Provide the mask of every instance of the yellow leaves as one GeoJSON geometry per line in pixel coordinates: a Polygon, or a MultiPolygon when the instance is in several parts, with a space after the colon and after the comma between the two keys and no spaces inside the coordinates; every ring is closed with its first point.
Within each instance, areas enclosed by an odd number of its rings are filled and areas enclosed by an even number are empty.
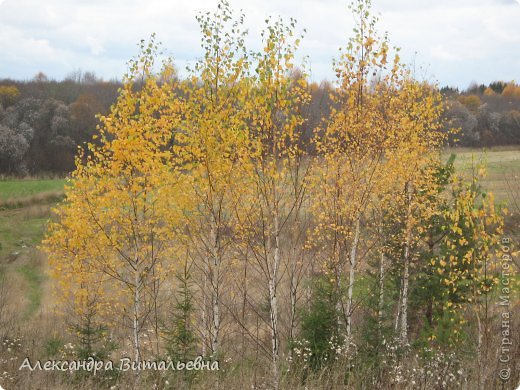
{"type": "MultiPolygon", "coordinates": [[[[52,273],[64,290],[75,296],[78,306],[88,298],[82,284],[103,279],[102,301],[107,303],[115,291],[128,298],[133,275],[150,283],[165,280],[177,265],[180,251],[189,245],[185,227],[190,227],[190,239],[198,240],[213,227],[229,226],[238,236],[257,235],[260,225],[269,236],[283,228],[278,226],[280,213],[284,228],[292,223],[283,217],[300,214],[292,208],[307,207],[317,225],[303,245],[306,250],[327,251],[327,256],[318,257],[329,269],[342,263],[361,220],[364,234],[362,248],[376,247],[380,243],[371,237],[372,219],[389,218],[392,232],[380,234],[399,249],[388,258],[402,260],[401,247],[413,247],[414,265],[425,236],[438,220],[447,220],[443,252],[429,263],[447,292],[461,293],[460,283],[475,278],[478,259],[473,262],[469,242],[480,240],[475,252],[491,250],[491,243],[481,243],[488,225],[498,222],[491,200],[482,210],[475,210],[475,197],[469,189],[456,195],[454,210],[440,211],[435,169],[439,166],[437,150],[443,139],[439,130],[443,111],[438,108],[441,97],[436,88],[410,80],[396,55],[394,68],[373,78],[371,72],[380,70],[386,64],[387,43],[371,33],[362,37],[360,33],[338,63],[339,87],[333,91],[334,108],[328,122],[315,132],[314,145],[305,145],[303,133],[310,98],[304,74],[287,73],[294,65],[294,55],[300,39],[292,40],[292,29],[278,23],[270,24],[264,38],[263,52],[255,60],[257,75],[251,76],[244,71],[251,65],[239,42],[222,33],[215,23],[203,21],[205,55],[189,80],[177,83],[174,68],[166,68],[160,82],[148,73],[144,85],[126,83],[112,112],[101,120],[104,126],[88,147],[90,152],[85,165],[80,158],[64,203],[58,210],[59,223],[51,225],[45,245],[49,253],[52,273]],[[315,145],[317,157],[305,153],[315,145]]],[[[232,270],[241,265],[231,256],[232,270]]],[[[121,311],[126,301],[121,297],[121,311]]],[[[206,245],[198,241],[197,249],[206,245]]]]}
{"type": "Polygon", "coordinates": [[[457,234],[462,235],[463,233],[462,229],[458,226],[457,225],[453,225],[451,229],[453,233],[457,234]]]}
{"type": "MultiPolygon", "coordinates": [[[[478,181],[467,183],[457,179],[452,182],[453,194],[448,211],[444,212],[443,217],[448,228],[442,244],[449,268],[444,270],[442,284],[450,287],[444,294],[458,296],[462,302],[473,303],[481,296],[490,292],[493,281],[493,272],[497,272],[493,266],[492,261],[494,250],[498,242],[503,223],[501,215],[495,211],[492,198],[482,196],[478,189],[478,181]]],[[[463,306],[453,303],[453,308],[463,306]]],[[[441,267],[445,265],[441,262],[441,267]]]]}
{"type": "MultiPolygon", "coordinates": [[[[66,189],[66,200],[57,207],[59,222],[51,224],[42,247],[49,254],[50,273],[56,280],[64,301],[71,296],[76,304],[75,310],[82,311],[86,301],[94,298],[105,307],[102,311],[117,310],[113,300],[125,294],[131,294],[128,288],[134,279],[132,267],[135,262],[160,270],[159,277],[164,279],[175,265],[175,228],[181,220],[180,208],[186,208],[187,202],[180,196],[182,183],[174,165],[171,152],[165,149],[171,139],[171,128],[178,126],[178,113],[179,102],[170,96],[167,87],[157,85],[157,80],[150,76],[143,87],[137,91],[132,90],[131,81],[126,84],[110,114],[102,119],[103,127],[98,136],[93,137],[98,143],[88,143],[90,154],[84,164],[82,151],[76,160],[77,167],[66,189]],[[83,286],[93,284],[100,288],[86,290],[83,286]],[[166,99],[169,105],[163,104],[166,99]]],[[[151,280],[146,275],[145,284],[151,280]]]]}

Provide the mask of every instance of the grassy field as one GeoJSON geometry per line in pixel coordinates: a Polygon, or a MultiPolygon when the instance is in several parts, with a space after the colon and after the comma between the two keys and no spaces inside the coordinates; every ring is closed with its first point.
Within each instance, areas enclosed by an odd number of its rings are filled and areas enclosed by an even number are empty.
{"type": "MultiPolygon", "coordinates": [[[[515,200],[515,196],[520,196],[520,148],[507,148],[484,149],[477,149],[459,148],[449,149],[444,152],[444,157],[447,159],[452,153],[456,155],[455,164],[456,171],[466,177],[471,177],[473,170],[478,165],[484,163],[486,172],[481,184],[485,190],[493,192],[497,202],[505,202],[509,204],[515,200]]],[[[516,199],[517,203],[520,199],[516,199]]]]}
{"type": "Polygon", "coordinates": [[[47,192],[55,192],[62,191],[66,180],[60,179],[47,179],[41,180],[35,179],[33,180],[10,180],[0,181],[0,201],[7,201],[11,199],[24,198],[47,192]]]}
{"type": "Polygon", "coordinates": [[[52,206],[63,197],[63,187],[66,180],[61,179],[0,180],[0,273],[9,283],[12,294],[17,303],[21,320],[27,320],[36,315],[41,307],[42,301],[46,299],[45,288],[45,272],[46,262],[44,256],[36,249],[43,237],[48,219],[50,218],[52,206]]]}
{"type": "Polygon", "coordinates": [[[60,179],[48,179],[46,180],[12,180],[0,181],[0,260],[7,258],[12,262],[12,258],[35,247],[40,242],[44,232],[46,222],[50,215],[51,207],[63,197],[63,187],[66,180],[60,179]]]}

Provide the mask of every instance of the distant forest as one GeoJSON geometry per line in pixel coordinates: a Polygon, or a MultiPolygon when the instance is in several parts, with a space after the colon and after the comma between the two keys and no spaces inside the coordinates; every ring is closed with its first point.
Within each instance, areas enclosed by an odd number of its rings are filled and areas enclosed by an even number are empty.
{"type": "MultiPolygon", "coordinates": [[[[116,99],[121,84],[118,80],[104,81],[91,72],[78,71],[60,81],[50,80],[44,73],[39,73],[31,81],[0,80],[0,175],[19,175],[66,174],[74,169],[74,159],[78,145],[91,141],[98,122],[96,114],[107,114],[116,99]]],[[[441,90],[449,105],[444,113],[451,123],[450,127],[460,128],[459,133],[451,139],[450,146],[479,147],[520,144],[520,86],[513,82],[496,81],[487,85],[472,85],[464,91],[444,86],[441,90]]],[[[309,84],[312,99],[306,110],[306,134],[310,137],[314,128],[330,113],[332,86],[329,82],[314,83],[309,84]]],[[[298,71],[292,77],[299,77],[298,71]]]]}

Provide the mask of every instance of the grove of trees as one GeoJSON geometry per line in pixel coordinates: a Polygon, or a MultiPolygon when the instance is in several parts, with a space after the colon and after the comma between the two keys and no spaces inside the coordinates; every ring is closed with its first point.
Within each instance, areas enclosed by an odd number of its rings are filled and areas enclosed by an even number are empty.
{"type": "Polygon", "coordinates": [[[74,169],[74,158],[78,147],[91,140],[98,124],[96,114],[106,114],[115,100],[121,83],[116,81],[106,82],[99,80],[91,73],[76,72],[60,82],[50,81],[41,73],[32,80],[27,82],[8,80],[0,80],[0,173],[9,176],[39,175],[43,174],[62,175],[69,173],[74,169]]]}
{"type": "Polygon", "coordinates": [[[305,66],[295,60],[301,38],[294,20],[267,19],[260,53],[247,49],[244,15],[234,15],[226,1],[221,1],[216,12],[199,14],[203,55],[186,78],[178,77],[172,61],[157,64],[156,38],[141,42],[141,54],[132,61],[111,110],[99,117],[99,127],[91,140],[89,131],[76,126],[107,106],[99,98],[82,93],[65,103],[46,97],[12,100],[1,115],[1,136],[17,142],[0,141],[0,162],[7,173],[15,173],[24,162],[27,170],[65,168],[78,142],[89,142],[75,158],[75,166],[42,245],[48,256],[62,320],[74,349],[67,352],[69,358],[115,359],[129,355],[133,361],[186,360],[199,356],[220,362],[221,372],[140,371],[89,378],[100,386],[132,384],[136,388],[346,388],[513,388],[518,371],[505,383],[499,376],[497,321],[502,321],[490,301],[501,285],[498,251],[503,243],[503,210],[479,186],[479,166],[469,182],[454,174],[453,159],[442,161],[441,148],[454,136],[448,119],[459,119],[468,126],[494,120],[485,111],[500,99],[515,99],[515,90],[460,97],[456,109],[446,104],[446,92],[426,82],[415,80],[385,35],[379,35],[369,0],[359,0],[350,5],[357,27],[333,65],[337,75],[336,84],[309,85],[305,66]]]}

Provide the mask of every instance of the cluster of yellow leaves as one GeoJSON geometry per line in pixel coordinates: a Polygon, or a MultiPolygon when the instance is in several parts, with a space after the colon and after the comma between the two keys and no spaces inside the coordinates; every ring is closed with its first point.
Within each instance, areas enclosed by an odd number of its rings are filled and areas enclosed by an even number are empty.
{"type": "MultiPolygon", "coordinates": [[[[437,89],[425,83],[415,82],[397,54],[389,61],[389,49],[388,36],[378,37],[375,27],[378,18],[367,18],[368,2],[360,2],[354,12],[358,20],[356,35],[351,39],[335,65],[338,81],[338,88],[333,94],[334,107],[323,129],[317,129],[315,141],[320,160],[316,167],[311,184],[314,199],[312,210],[318,221],[312,240],[316,244],[327,241],[329,248],[347,247],[352,240],[355,221],[374,210],[400,210],[406,202],[407,195],[405,189],[408,182],[413,189],[412,200],[414,213],[408,217],[408,224],[420,233],[416,215],[426,216],[435,209],[421,201],[435,190],[433,172],[439,161],[439,149],[446,137],[441,131],[442,124],[443,100],[437,89]]],[[[339,252],[335,251],[327,258],[337,258],[339,252]]]]}
{"type": "Polygon", "coordinates": [[[17,87],[15,86],[7,86],[4,85],[0,86],[0,105],[4,106],[4,108],[9,106],[15,103],[19,98],[21,94],[17,87]]]}
{"type": "Polygon", "coordinates": [[[152,54],[148,53],[135,62],[132,78],[127,79],[116,103],[107,117],[101,117],[100,143],[89,143],[87,151],[80,150],[76,163],[77,167],[66,187],[66,198],[55,210],[56,220],[50,224],[43,246],[49,255],[52,275],[58,280],[59,294],[65,302],[74,296],[75,310],[80,312],[86,307],[85,302],[91,300],[112,311],[134,299],[135,290],[140,290],[151,299],[150,287],[166,279],[175,266],[176,248],[173,244],[179,232],[179,222],[189,203],[188,194],[183,178],[169,148],[174,128],[178,125],[181,105],[173,97],[175,84],[161,83],[151,74],[152,54]]]}
{"type": "Polygon", "coordinates": [[[442,278],[443,283],[446,287],[444,292],[446,309],[454,312],[468,302],[474,302],[483,294],[489,293],[496,281],[492,274],[493,262],[503,229],[503,219],[500,213],[495,210],[493,194],[488,194],[482,197],[475,182],[465,185],[459,181],[454,181],[453,186],[454,197],[452,206],[444,212],[444,218],[446,222],[446,235],[443,241],[444,250],[440,257],[431,261],[432,266],[442,278]]]}

